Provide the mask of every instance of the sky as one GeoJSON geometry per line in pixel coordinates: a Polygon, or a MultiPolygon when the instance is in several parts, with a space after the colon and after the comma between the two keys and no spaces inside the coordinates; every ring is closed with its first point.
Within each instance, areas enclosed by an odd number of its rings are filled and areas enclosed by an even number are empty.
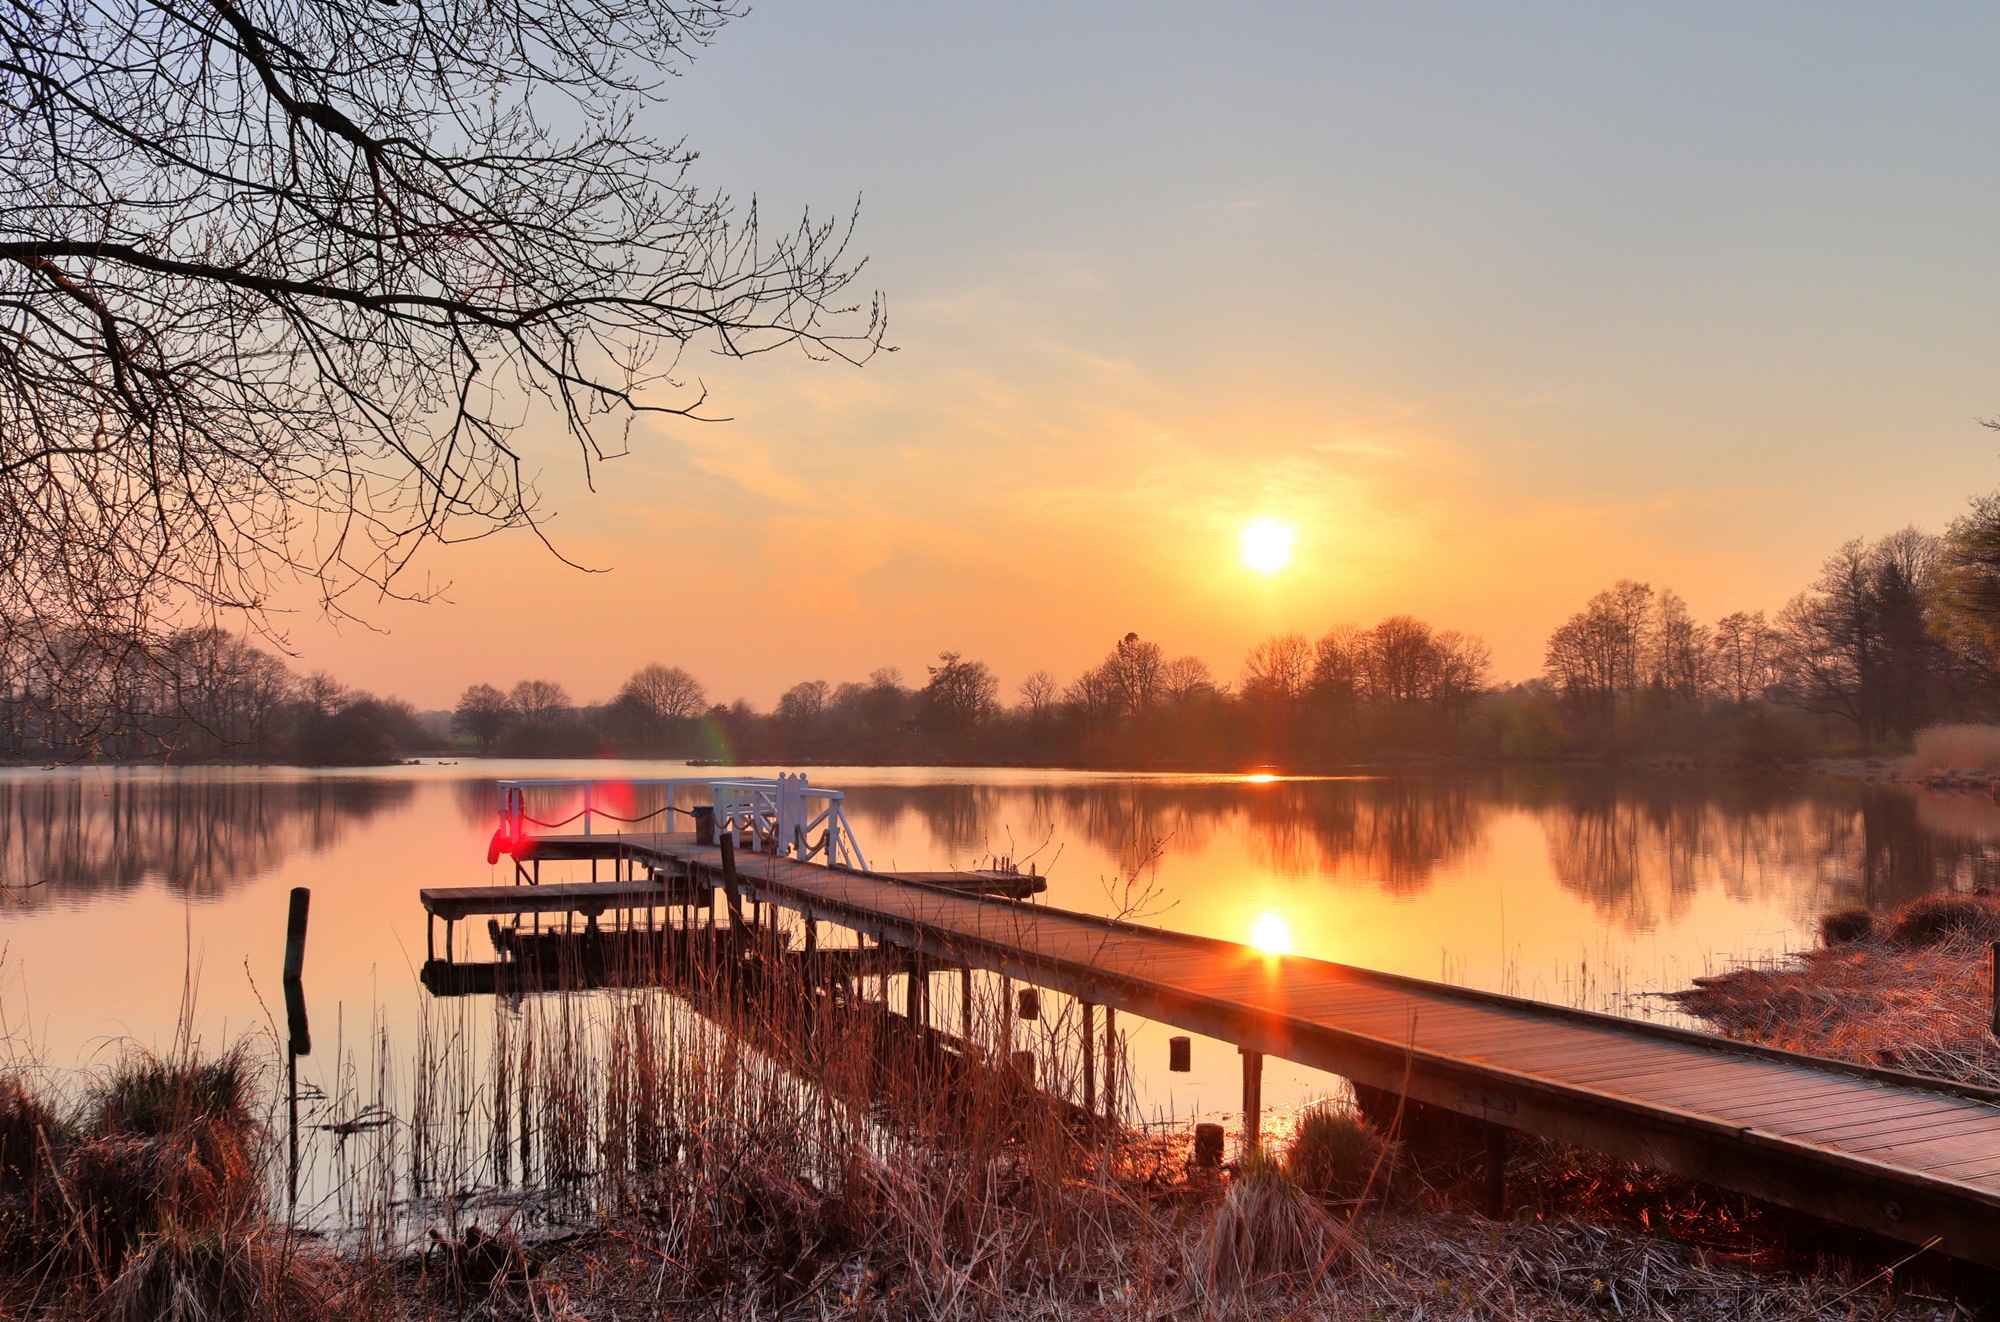
{"type": "Polygon", "coordinates": [[[886,294],[894,350],[858,368],[794,356],[686,359],[725,422],[647,421],[587,490],[575,449],[557,437],[534,446],[551,538],[581,573],[523,534],[441,549],[421,563],[444,594],[431,604],[362,603],[365,625],[299,614],[284,625],[298,665],[433,708],[473,683],[551,677],[588,702],[653,660],[688,667],[716,697],[768,704],[791,683],[898,667],[914,683],[945,648],[988,662],[1011,693],[1037,667],[1068,681],[1131,630],[1234,678],[1258,638],[1405,613],[1483,637],[1504,681],[1535,675],[1549,630],[1619,577],[1675,588],[1701,617],[1783,606],[1842,540],[1946,522],[1999,479],[2000,332],[1999,9],[1968,6],[940,4],[769,1],[719,35],[644,127],[697,148],[696,178],[779,221],[859,206],[865,285],[886,294]],[[1296,530],[1290,564],[1265,575],[1238,554],[1243,526],[1262,517],[1296,530]]]}

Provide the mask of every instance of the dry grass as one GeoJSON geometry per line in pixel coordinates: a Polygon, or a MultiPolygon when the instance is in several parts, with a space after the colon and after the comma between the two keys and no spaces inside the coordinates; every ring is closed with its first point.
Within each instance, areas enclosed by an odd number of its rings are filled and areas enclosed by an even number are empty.
{"type": "Polygon", "coordinates": [[[1681,1008],[1704,1019],[1729,1036],[1809,1053],[1991,1085],[2000,1085],[2000,1053],[1989,1032],[1992,998],[1990,942],[2000,919],[2000,902],[1977,896],[1930,897],[1876,919],[1869,934],[1812,951],[1776,967],[1746,969],[1696,980],[1697,986],[1674,997],[1681,1008]]]}
{"type": "MultiPolygon", "coordinates": [[[[1688,1243],[1647,1231],[1648,1208],[1697,1197],[1681,1187],[1638,1188],[1606,1163],[1573,1162],[1567,1189],[1604,1191],[1620,1180],[1633,1205],[1622,1224],[1590,1224],[1552,1202],[1532,1222],[1498,1226],[1465,1213],[1461,1191],[1421,1184],[1389,1204],[1363,1195],[1386,1187],[1395,1145],[1340,1106],[1308,1112],[1287,1154],[1223,1173],[1188,1169],[1188,1135],[1086,1123],[1061,1097],[1076,1095],[1080,1058],[1077,1020],[1048,995],[1043,1021],[1001,1032],[999,988],[980,984],[969,1043],[917,1037],[885,1004],[902,1005],[900,979],[801,980],[796,962],[768,958],[680,977],[675,986],[532,996],[441,1011],[423,1050],[425,1102],[401,1136],[408,1186],[425,1190],[399,1208],[437,1230],[424,1254],[402,1254],[396,1307],[449,1316],[470,1307],[495,1316],[977,1319],[1243,1317],[1466,1319],[1612,1317],[1916,1319],[1965,1316],[1954,1307],[1831,1269],[1787,1273],[1709,1248],[1693,1215],[1653,1226],[1698,1232],[1688,1243]],[[1042,1092],[1027,1092],[1006,1053],[1030,1049],[1042,1092]]],[[[961,1011],[947,1000],[933,1020],[956,1027],[961,1011]]]]}
{"type": "MultiPolygon", "coordinates": [[[[1007,1024],[999,985],[976,982],[969,1039],[916,1032],[884,1003],[903,1004],[899,976],[811,976],[767,950],[649,971],[652,985],[436,1002],[399,1091],[391,1051],[375,1033],[329,1106],[350,1117],[396,1101],[397,1123],[325,1135],[347,1177],[335,1201],[350,1234],[314,1255],[276,1224],[264,1195],[275,1150],[252,1120],[256,1070],[239,1054],[222,1073],[134,1058],[68,1109],[51,1105],[19,1081],[0,1087],[0,1184],[10,1197],[40,1191],[34,1242],[43,1279],[30,1290],[18,1257],[0,1317],[346,1319],[733,1317],[787,1319],[1305,1318],[1459,1320],[1593,1317],[1918,1319],[1962,1316],[1955,1307],[1838,1270],[1756,1270],[1703,1243],[1690,1222],[1681,1242],[1645,1232],[1646,1207],[1681,1191],[1638,1189],[1627,1225],[1587,1224],[1552,1197],[1530,1219],[1499,1226],[1465,1213],[1463,1196],[1418,1178],[1391,1203],[1375,1197],[1399,1162],[1397,1146],[1341,1105],[1307,1111],[1283,1155],[1226,1172],[1189,1169],[1189,1135],[1087,1120],[1074,1105],[1082,1063],[1079,1018],[1048,995],[1042,1021],[1007,1024]],[[45,1157],[8,1157],[21,1131],[49,1134],[45,1157]],[[1032,1052],[1037,1088],[1027,1088],[1010,1052],[1032,1052]]],[[[1576,1165],[1565,1188],[1589,1206],[1619,1177],[1602,1166],[1576,1165]]],[[[967,1016],[942,978],[932,1022],[956,1030],[967,1016]]]]}
{"type": "Polygon", "coordinates": [[[1914,750],[1905,768],[1912,774],[1925,775],[1948,771],[1989,774],[2000,773],[2000,726],[1962,724],[1932,727],[1918,732],[1914,742],[1914,750]]]}
{"type": "Polygon", "coordinates": [[[1287,1157],[1287,1167],[1301,1186],[1318,1197],[1353,1203],[1386,1193],[1395,1174],[1398,1144],[1389,1139],[1354,1108],[1324,1102],[1308,1108],[1297,1120],[1287,1157]]]}
{"type": "Polygon", "coordinates": [[[157,1318],[180,1322],[243,1319],[307,1322],[327,1316],[325,1291],[264,1216],[269,1148],[251,1109],[258,1085],[247,1048],[211,1060],[128,1053],[70,1109],[39,1092],[22,1076],[0,1079],[0,1262],[0,1307],[28,1316],[84,1316],[118,1322],[157,1318]]]}

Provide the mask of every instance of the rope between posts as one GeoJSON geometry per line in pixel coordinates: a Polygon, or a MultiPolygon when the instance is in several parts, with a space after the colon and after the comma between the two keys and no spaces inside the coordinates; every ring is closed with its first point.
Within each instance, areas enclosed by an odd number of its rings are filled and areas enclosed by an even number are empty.
{"type": "Polygon", "coordinates": [[[552,830],[576,821],[587,813],[591,816],[625,824],[638,824],[670,812],[680,812],[692,815],[691,810],[673,806],[665,806],[654,811],[637,817],[623,817],[598,808],[581,809],[567,817],[553,822],[545,821],[523,813],[521,819],[525,823],[552,830]]]}

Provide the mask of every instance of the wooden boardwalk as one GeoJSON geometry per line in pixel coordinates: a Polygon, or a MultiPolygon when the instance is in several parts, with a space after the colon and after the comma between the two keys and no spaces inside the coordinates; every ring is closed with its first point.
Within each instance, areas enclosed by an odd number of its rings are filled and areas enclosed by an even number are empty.
{"type": "MultiPolygon", "coordinates": [[[[1271,956],[1241,945],[866,873],[747,853],[738,856],[738,886],[747,895],[918,953],[939,966],[979,968],[1292,1061],[1514,1130],[1544,1135],[1661,1168],[2000,1268],[2000,1092],[1745,1045],[1697,1033],[1292,956],[1271,956]]],[[[684,835],[540,837],[531,846],[546,857],[585,857],[611,847],[698,887],[722,884],[721,852],[684,835]]]]}

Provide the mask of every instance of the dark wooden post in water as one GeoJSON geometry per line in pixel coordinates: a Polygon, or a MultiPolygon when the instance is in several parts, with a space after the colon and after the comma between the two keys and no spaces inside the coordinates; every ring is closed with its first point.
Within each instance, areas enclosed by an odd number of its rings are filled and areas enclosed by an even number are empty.
{"type": "Polygon", "coordinates": [[[1257,1152],[1260,1148],[1262,1053],[1239,1048],[1242,1058],[1243,1080],[1243,1125],[1242,1156],[1248,1157],[1257,1152]]]}
{"type": "Polygon", "coordinates": [[[1489,1121],[1484,1124],[1485,1167],[1484,1172],[1483,1210],[1490,1219],[1500,1222],[1506,1218],[1506,1189],[1505,1170],[1507,1158],[1509,1133],[1506,1127],[1489,1121]]]}
{"type": "Polygon", "coordinates": [[[1095,1006],[1087,1001],[1081,1003],[1082,1019],[1082,1108],[1088,1114],[1096,1114],[1096,1047],[1094,1026],[1095,1006]]]}
{"type": "Polygon", "coordinates": [[[969,1049],[972,1043],[973,1021],[972,991],[973,987],[972,971],[969,965],[960,965],[961,1025],[961,1041],[964,1048],[969,1049]]]}
{"type": "Polygon", "coordinates": [[[299,1165],[299,1127],[297,1058],[310,1053],[310,1037],[302,983],[302,974],[310,896],[309,888],[297,887],[290,891],[283,979],[288,1025],[287,1079],[288,1091],[288,1206],[296,1206],[299,1165]]]}

